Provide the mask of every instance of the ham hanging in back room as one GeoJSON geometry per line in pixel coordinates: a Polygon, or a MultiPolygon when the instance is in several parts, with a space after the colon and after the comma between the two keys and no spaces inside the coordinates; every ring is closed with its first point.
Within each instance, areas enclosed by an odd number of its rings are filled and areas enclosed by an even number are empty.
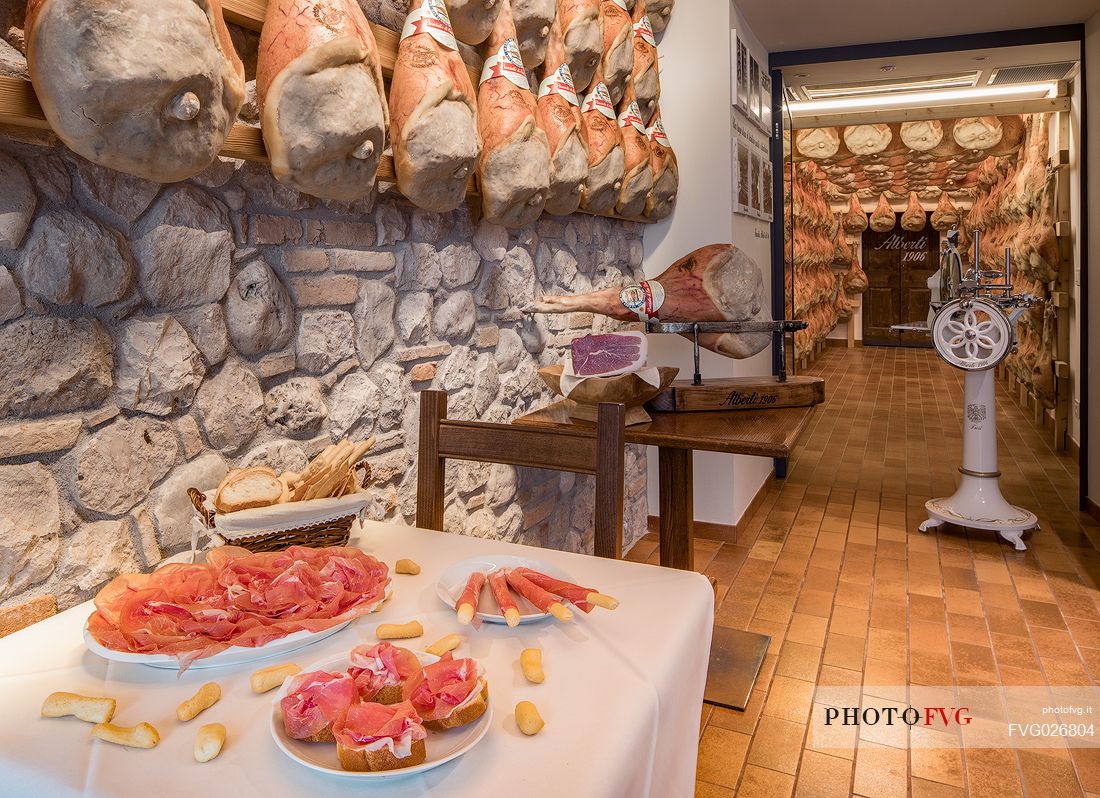
{"type": "MultiPolygon", "coordinates": [[[[627,322],[649,321],[679,322],[710,321],[771,321],[767,312],[763,276],[758,264],[733,244],[714,244],[700,248],[678,260],[660,275],[639,284],[607,289],[577,296],[546,296],[524,309],[531,313],[551,313],[592,312],[627,322]]],[[[773,339],[770,333],[704,333],[699,336],[700,345],[719,354],[738,359],[750,357],[765,349],[773,339]]]]}

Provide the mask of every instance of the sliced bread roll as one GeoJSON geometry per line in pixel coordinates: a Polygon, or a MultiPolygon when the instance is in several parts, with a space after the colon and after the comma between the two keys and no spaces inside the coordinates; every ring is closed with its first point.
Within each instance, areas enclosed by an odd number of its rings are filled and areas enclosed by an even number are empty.
{"type": "Polygon", "coordinates": [[[344,770],[356,772],[372,772],[392,770],[410,767],[423,763],[426,759],[426,749],[424,740],[414,740],[412,744],[410,754],[406,757],[399,757],[385,748],[375,751],[361,751],[347,748],[338,742],[337,751],[341,766],[344,770]]]}
{"type": "Polygon", "coordinates": [[[274,505],[282,500],[285,487],[272,469],[264,467],[253,467],[231,471],[222,482],[215,495],[214,503],[217,510],[223,513],[231,513],[246,509],[274,505]]]}

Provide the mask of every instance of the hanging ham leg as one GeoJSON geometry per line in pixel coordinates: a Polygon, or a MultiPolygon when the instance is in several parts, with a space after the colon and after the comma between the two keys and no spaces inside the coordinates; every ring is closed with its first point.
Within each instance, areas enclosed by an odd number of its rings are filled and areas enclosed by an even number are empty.
{"type": "MultiPolygon", "coordinates": [[[[592,312],[629,322],[656,320],[671,322],[767,320],[763,276],[759,266],[748,256],[733,244],[714,244],[699,249],[680,259],[654,279],[620,289],[612,288],[577,296],[549,296],[532,304],[526,311],[542,313],[592,312]]],[[[710,350],[735,358],[748,357],[766,348],[772,339],[769,333],[708,333],[700,336],[700,344],[710,350]]]]}
{"type": "Polygon", "coordinates": [[[378,164],[384,149],[388,116],[380,60],[374,35],[355,0],[269,0],[260,42],[257,71],[257,95],[261,108],[264,140],[275,178],[295,189],[318,197],[340,200],[355,200],[373,191],[378,164]]]}
{"type": "Polygon", "coordinates": [[[939,200],[936,208],[931,217],[931,221],[933,228],[943,233],[959,222],[959,214],[946,191],[941,191],[939,200]]]}
{"type": "Polygon", "coordinates": [[[540,125],[547,136],[550,153],[550,183],[546,209],[550,213],[558,215],[570,215],[578,209],[588,172],[588,153],[582,131],[579,101],[574,87],[558,20],[554,21],[550,34],[538,97],[538,115],[540,125]]]}
{"type": "Polygon", "coordinates": [[[484,213],[489,221],[507,227],[518,227],[531,223],[542,213],[549,193],[550,155],[547,134],[538,126],[536,100],[531,90],[516,40],[509,0],[498,0],[502,7],[487,43],[486,58],[478,94],[478,119],[483,148],[478,166],[484,213]]]}
{"type": "Polygon", "coordinates": [[[461,42],[471,45],[481,44],[489,36],[500,8],[499,0],[446,0],[447,9],[455,37],[461,42]]]}
{"type": "Polygon", "coordinates": [[[551,25],[556,17],[556,0],[511,0],[512,9],[517,41],[524,66],[530,70],[542,64],[544,59],[551,25]]]}
{"type": "Polygon", "coordinates": [[[599,67],[588,92],[581,104],[582,129],[589,154],[589,172],[580,207],[592,213],[605,213],[613,209],[618,200],[625,172],[622,134],[618,124],[614,106],[599,67]]]}
{"type": "Polygon", "coordinates": [[[69,148],[99,165],[155,181],[172,182],[186,179],[211,165],[224,143],[244,99],[244,69],[232,45],[222,14],[220,0],[181,0],[93,2],[86,0],[30,0],[26,9],[25,32],[29,72],[37,96],[50,127],[69,148]]]}
{"type": "Polygon", "coordinates": [[[896,222],[896,218],[893,210],[883,193],[880,193],[880,197],[875,210],[870,214],[869,225],[872,230],[880,233],[887,232],[893,229],[896,222]]]}
{"type": "Polygon", "coordinates": [[[600,0],[557,0],[557,20],[561,29],[568,62],[576,90],[582,92],[588,89],[602,57],[603,49],[603,25],[600,0]]]}
{"type": "Polygon", "coordinates": [[[652,150],[650,165],[654,179],[653,188],[646,200],[645,217],[652,220],[660,220],[668,217],[671,213],[677,195],[679,182],[678,163],[666,134],[658,111],[653,120],[653,124],[646,131],[652,150]]]}
{"type": "Polygon", "coordinates": [[[634,53],[632,76],[635,86],[636,97],[643,121],[648,126],[657,110],[660,93],[659,71],[656,42],[650,19],[646,12],[647,0],[636,0],[632,16],[633,41],[634,53]]]}
{"type": "Polygon", "coordinates": [[[666,28],[676,0],[648,0],[648,11],[653,29],[656,34],[662,34],[666,28]]]}
{"type": "Polygon", "coordinates": [[[625,87],[625,82],[633,70],[634,51],[632,22],[625,0],[600,0],[604,21],[604,41],[602,61],[602,73],[613,103],[617,105],[620,101],[625,87]]]}
{"type": "Polygon", "coordinates": [[[628,77],[620,108],[618,119],[623,138],[624,160],[624,178],[616,210],[621,216],[634,217],[641,215],[645,208],[646,201],[653,187],[654,175],[650,165],[651,149],[636,101],[633,80],[628,77]]]}
{"type": "Polygon", "coordinates": [[[465,198],[468,177],[482,148],[477,126],[475,93],[466,67],[458,53],[443,0],[410,0],[410,9],[402,34],[390,90],[391,135],[394,162],[399,191],[416,205],[430,211],[443,212],[456,209],[465,198]]]}
{"type": "Polygon", "coordinates": [[[907,208],[901,218],[901,225],[902,229],[912,232],[919,232],[925,228],[927,222],[925,213],[916,192],[910,192],[907,208]]]}

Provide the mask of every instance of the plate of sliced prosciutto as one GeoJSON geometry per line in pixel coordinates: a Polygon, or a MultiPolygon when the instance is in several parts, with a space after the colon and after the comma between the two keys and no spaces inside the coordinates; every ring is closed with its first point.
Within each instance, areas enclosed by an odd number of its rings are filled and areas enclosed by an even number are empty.
{"type": "Polygon", "coordinates": [[[347,779],[382,780],[402,778],[436,768],[459,757],[480,743],[490,728],[492,717],[483,670],[473,659],[456,659],[449,653],[440,657],[383,643],[357,646],[350,655],[318,663],[282,684],[272,704],[270,730],[277,747],[291,759],[311,769],[347,779]],[[391,682],[396,679],[397,692],[389,696],[379,685],[391,682]]]}
{"type": "Polygon", "coordinates": [[[574,613],[566,606],[567,602],[587,613],[597,606],[614,609],[619,602],[595,589],[573,584],[568,574],[556,566],[533,559],[511,555],[492,555],[473,558],[456,563],[445,570],[437,583],[437,594],[444,603],[455,609],[460,623],[478,625],[482,622],[505,623],[509,626],[536,622],[552,616],[562,621],[571,621],[574,613]]]}
{"type": "Polygon", "coordinates": [[[346,547],[316,548],[293,546],[279,552],[253,553],[239,547],[225,546],[209,551],[203,563],[168,563],[147,574],[124,574],[109,582],[94,599],[96,608],[85,625],[84,636],[90,650],[106,659],[179,670],[233,665],[285,654],[331,636],[355,619],[378,609],[390,594],[390,579],[387,566],[359,549],[346,547]]]}

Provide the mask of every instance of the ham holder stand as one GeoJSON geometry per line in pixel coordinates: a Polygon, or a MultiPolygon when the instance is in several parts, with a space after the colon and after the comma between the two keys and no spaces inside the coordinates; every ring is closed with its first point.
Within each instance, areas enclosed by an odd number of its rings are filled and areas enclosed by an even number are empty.
{"type": "Polygon", "coordinates": [[[980,232],[974,231],[974,266],[963,275],[958,247],[959,233],[956,226],[949,234],[941,255],[941,269],[929,282],[933,290],[931,322],[896,325],[891,330],[930,333],[936,353],[947,363],[964,371],[963,460],[960,485],[952,497],[930,499],[925,506],[930,518],[919,526],[921,533],[948,522],[976,529],[995,531],[1019,551],[1027,550],[1021,538],[1024,531],[1039,528],[1035,514],[1005,501],[999,488],[994,368],[1017,347],[1015,324],[1024,311],[1042,301],[1028,294],[1012,295],[1010,250],[1006,249],[1004,271],[983,271],[980,267],[980,232]],[[986,281],[1004,280],[996,285],[986,281]]]}

